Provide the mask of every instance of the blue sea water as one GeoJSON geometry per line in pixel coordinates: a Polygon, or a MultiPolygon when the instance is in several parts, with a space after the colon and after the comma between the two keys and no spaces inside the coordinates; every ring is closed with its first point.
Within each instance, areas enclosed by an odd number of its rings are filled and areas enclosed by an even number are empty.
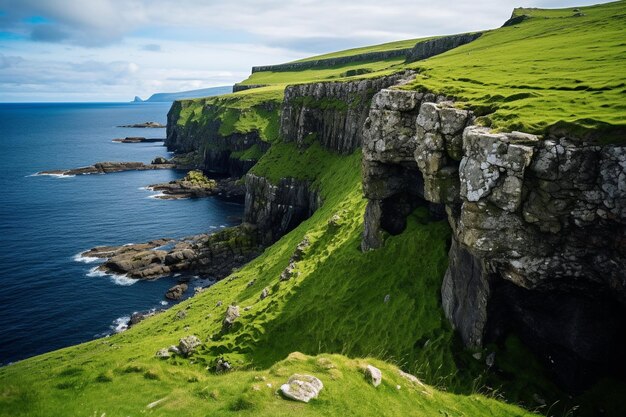
{"type": "MultiPolygon", "coordinates": [[[[133,312],[164,307],[164,292],[177,281],[174,277],[151,281],[137,281],[93,273],[96,263],[77,262],[76,255],[94,246],[136,243],[162,237],[181,237],[214,230],[229,225],[229,216],[242,216],[243,206],[214,198],[170,201],[149,198],[155,194],[141,187],[178,178],[184,173],[171,170],[161,170],[67,177],[33,176],[37,171],[80,167],[102,161],[140,161],[148,163],[156,156],[169,156],[162,143],[121,144],[112,142],[113,138],[129,136],[165,137],[165,129],[128,129],[115,126],[150,121],[165,123],[169,103],[119,103],[0,104],[0,365],[109,334],[133,312]]],[[[194,285],[207,284],[199,279],[194,285]]]]}

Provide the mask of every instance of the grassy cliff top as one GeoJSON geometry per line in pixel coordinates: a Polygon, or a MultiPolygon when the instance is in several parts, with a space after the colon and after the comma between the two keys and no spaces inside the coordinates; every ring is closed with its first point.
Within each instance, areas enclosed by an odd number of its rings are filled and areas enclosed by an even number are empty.
{"type": "Polygon", "coordinates": [[[398,41],[391,42],[370,46],[361,47],[335,52],[319,55],[299,60],[292,62],[304,62],[335,58],[358,55],[375,52],[382,52],[412,48],[416,43],[434,38],[435,37],[427,37],[425,38],[420,38],[398,41]]]}
{"type": "Polygon", "coordinates": [[[561,127],[582,136],[595,131],[601,142],[623,142],[626,135],[626,72],[623,67],[626,62],[626,2],[620,1],[601,5],[553,10],[527,9],[515,9],[514,16],[526,15],[527,19],[517,24],[484,33],[478,40],[443,54],[411,65],[421,73],[409,88],[424,89],[453,96],[469,107],[477,108],[488,115],[483,122],[501,130],[519,130],[536,133],[561,127]]]}

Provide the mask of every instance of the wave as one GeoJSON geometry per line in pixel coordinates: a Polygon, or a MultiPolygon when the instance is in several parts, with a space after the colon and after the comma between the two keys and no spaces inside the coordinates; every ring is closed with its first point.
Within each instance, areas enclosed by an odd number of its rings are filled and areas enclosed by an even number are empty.
{"type": "Polygon", "coordinates": [[[72,178],[76,176],[76,175],[57,174],[49,173],[35,173],[33,174],[28,175],[25,177],[27,177],[48,176],[56,178],[63,179],[72,178]]]}
{"type": "Polygon", "coordinates": [[[79,262],[88,264],[103,261],[103,259],[95,257],[82,256],[82,252],[73,256],[72,258],[75,262],[79,262]]]}
{"type": "Polygon", "coordinates": [[[130,320],[130,316],[123,316],[114,320],[112,325],[110,326],[111,330],[115,333],[119,333],[124,331],[128,329],[128,325],[130,320]]]}
{"type": "Polygon", "coordinates": [[[98,269],[98,266],[97,266],[90,269],[86,275],[89,277],[108,277],[114,284],[122,286],[129,286],[135,284],[138,280],[130,278],[125,275],[113,274],[104,272],[98,269]]]}
{"type": "Polygon", "coordinates": [[[167,196],[167,195],[161,192],[158,192],[158,193],[151,195],[145,198],[156,199],[161,199],[161,197],[163,197],[167,196]]]}

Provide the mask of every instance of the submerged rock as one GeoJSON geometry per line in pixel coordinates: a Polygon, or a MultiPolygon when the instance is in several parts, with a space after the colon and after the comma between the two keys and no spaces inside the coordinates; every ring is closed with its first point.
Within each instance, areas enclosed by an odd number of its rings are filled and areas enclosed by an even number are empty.
{"type": "Polygon", "coordinates": [[[319,393],[323,388],[323,383],[316,376],[295,374],[289,378],[288,382],[280,387],[280,391],[286,398],[307,403],[313,398],[317,398],[319,393]]]}

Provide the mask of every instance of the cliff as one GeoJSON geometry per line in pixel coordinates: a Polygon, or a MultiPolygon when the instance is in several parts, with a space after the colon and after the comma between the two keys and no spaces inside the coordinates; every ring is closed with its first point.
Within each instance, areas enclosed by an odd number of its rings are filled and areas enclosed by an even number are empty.
{"type": "Polygon", "coordinates": [[[199,168],[211,173],[239,177],[246,173],[270,146],[269,141],[274,139],[278,116],[278,99],[272,98],[260,102],[246,111],[238,107],[237,98],[230,96],[223,99],[191,100],[175,101],[168,113],[165,146],[179,155],[192,153],[190,168],[199,168]]]}
{"type": "Polygon", "coordinates": [[[271,72],[301,71],[307,69],[329,67],[343,66],[363,62],[383,61],[396,58],[405,58],[406,62],[412,62],[428,58],[473,41],[479,37],[482,33],[473,33],[469,34],[463,34],[443,36],[424,40],[417,41],[413,46],[406,48],[394,49],[359,53],[336,57],[307,60],[275,65],[259,66],[252,67],[252,73],[272,71],[271,72]]]}
{"type": "Polygon", "coordinates": [[[284,99],[281,109],[280,124],[280,136],[284,142],[294,142],[300,147],[306,146],[316,139],[326,148],[345,155],[361,147],[361,132],[369,111],[370,102],[374,94],[384,88],[396,84],[402,79],[408,77],[410,73],[399,73],[395,75],[344,82],[325,82],[293,85],[286,87],[284,99]]]}
{"type": "Polygon", "coordinates": [[[515,332],[541,358],[563,385],[575,390],[585,387],[602,374],[623,375],[626,365],[620,350],[625,341],[626,271],[626,146],[590,144],[571,136],[543,137],[516,132],[497,133],[475,124],[472,111],[458,109],[444,97],[410,91],[384,90],[375,96],[364,136],[363,189],[368,202],[362,246],[366,250],[382,247],[386,235],[403,232],[406,215],[419,205],[444,205],[453,234],[449,265],[442,287],[442,304],[446,315],[467,346],[477,348],[515,332]]]}

